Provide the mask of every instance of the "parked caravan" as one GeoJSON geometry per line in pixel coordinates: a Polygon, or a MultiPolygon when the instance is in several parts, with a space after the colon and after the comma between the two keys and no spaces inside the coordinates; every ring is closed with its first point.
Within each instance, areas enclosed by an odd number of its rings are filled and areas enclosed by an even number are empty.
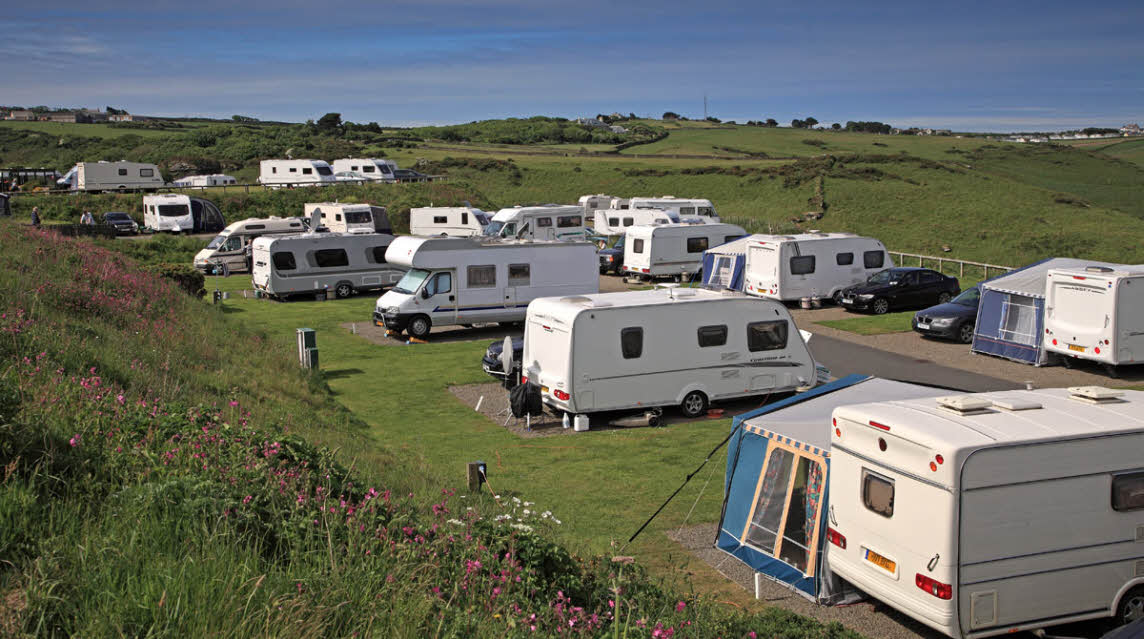
{"type": "Polygon", "coordinates": [[[411,208],[410,213],[410,234],[420,236],[437,236],[466,237],[482,235],[492,218],[488,213],[470,206],[463,207],[429,207],[411,208]]]}
{"type": "Polygon", "coordinates": [[[164,187],[165,183],[156,164],[120,161],[116,162],[79,162],[61,178],[56,182],[73,190],[91,192],[141,190],[151,191],[164,187]]]}
{"type": "Polygon", "coordinates": [[[265,235],[299,234],[307,230],[300,218],[271,217],[267,218],[250,218],[232,223],[208,243],[206,247],[196,254],[193,263],[195,268],[204,272],[210,272],[216,266],[224,266],[227,271],[243,271],[247,269],[246,248],[256,239],[265,235]]]}
{"type": "Polygon", "coordinates": [[[981,295],[977,320],[971,347],[972,352],[1003,357],[1014,361],[1040,366],[1052,364],[1054,358],[1046,348],[1046,288],[1047,274],[1055,269],[1083,269],[1088,266],[1118,269],[1121,265],[1068,258],[1050,258],[1023,267],[985,281],[980,285],[981,295]]]}
{"type": "Polygon", "coordinates": [[[658,197],[634,197],[629,200],[630,209],[661,209],[673,213],[678,217],[680,222],[696,221],[704,223],[712,223],[721,221],[711,201],[706,199],[677,198],[669,195],[658,197]]]}
{"type": "Polygon", "coordinates": [[[221,174],[212,174],[208,175],[197,175],[187,176],[174,181],[172,185],[178,187],[211,187],[233,185],[237,183],[236,179],[232,176],[221,174]]]}
{"type": "Polygon", "coordinates": [[[668,211],[660,209],[603,209],[594,211],[594,222],[593,226],[595,233],[603,235],[622,235],[628,227],[637,226],[670,224],[679,222],[679,217],[668,211]]]}
{"type": "Polygon", "coordinates": [[[759,578],[770,579],[817,603],[834,605],[854,602],[859,595],[830,571],[827,559],[832,547],[827,543],[828,511],[833,499],[828,490],[831,470],[831,416],[836,407],[852,404],[931,397],[949,394],[947,390],[853,374],[735,417],[728,443],[723,505],[716,547],[749,566],[759,578]]]}
{"type": "Polygon", "coordinates": [[[252,280],[255,288],[271,295],[280,297],[293,294],[332,291],[340,298],[348,297],[354,293],[381,289],[401,279],[406,269],[402,266],[388,263],[385,258],[387,249],[394,240],[394,236],[386,234],[307,233],[302,235],[264,236],[253,241],[253,267],[252,280]]]}
{"type": "Polygon", "coordinates": [[[308,203],[304,205],[304,219],[311,219],[315,213],[319,213],[319,224],[330,232],[339,233],[381,233],[392,234],[392,228],[389,221],[386,208],[367,204],[357,204],[330,202],[322,203],[308,203]]]}
{"type": "Polygon", "coordinates": [[[397,164],[391,160],[376,158],[346,158],[333,161],[332,169],[335,173],[346,172],[351,172],[359,174],[367,181],[386,182],[396,182],[395,172],[398,168],[397,164]]]}
{"type": "Polygon", "coordinates": [[[511,241],[483,242],[469,238],[431,238],[407,236],[395,239],[386,256],[389,262],[410,269],[405,277],[378,299],[373,316],[375,324],[398,332],[406,331],[413,337],[424,338],[434,326],[457,325],[491,322],[521,322],[530,302],[539,297],[596,293],[599,285],[594,244],[586,242],[545,242],[511,241]]]}
{"type": "Polygon", "coordinates": [[[331,166],[322,160],[304,159],[270,159],[260,161],[260,174],[258,180],[260,184],[272,188],[303,186],[322,186],[336,183],[331,166]]]}
{"type": "Polygon", "coordinates": [[[665,288],[649,290],[536,299],[527,310],[522,372],[531,383],[541,386],[544,403],[554,410],[575,414],[679,405],[685,417],[704,415],[710,402],[738,397],[786,392],[817,383],[816,366],[804,340],[783,304],[735,293],[691,288],[665,288]]]}
{"type": "Polygon", "coordinates": [[[1139,615],[1144,603],[1141,541],[1144,531],[1144,391],[1118,391],[1090,386],[1032,391],[1008,391],[844,406],[834,410],[831,446],[829,565],[832,571],[861,590],[950,637],[984,637],[1115,615],[1122,622],[1139,615]]]}
{"type": "Polygon", "coordinates": [[[157,195],[143,196],[144,222],[144,228],[156,232],[168,231],[173,232],[194,232],[194,219],[192,214],[190,198],[186,195],[169,193],[157,195]]]}
{"type": "Polygon", "coordinates": [[[1090,360],[1103,364],[1111,375],[1117,375],[1116,366],[1144,363],[1144,265],[1126,266],[1096,266],[1091,264],[1082,268],[1054,269],[1047,272],[1045,303],[1045,349],[1062,356],[1067,366],[1073,358],[1090,360]]]}
{"type": "Polygon", "coordinates": [[[580,206],[548,204],[539,206],[514,207],[502,209],[493,216],[484,233],[486,237],[508,238],[536,240],[579,240],[587,236],[587,230],[584,224],[584,214],[580,206]]]}
{"type": "Polygon", "coordinates": [[[602,194],[583,195],[578,199],[578,203],[582,209],[586,218],[592,216],[594,212],[599,209],[608,209],[612,204],[613,200],[618,199],[610,195],[602,194]]]}
{"type": "Polygon", "coordinates": [[[804,297],[831,298],[838,302],[842,289],[866,282],[869,276],[893,264],[882,242],[876,239],[845,233],[807,233],[795,235],[753,235],[746,244],[743,291],[747,293],[785,301],[797,300],[804,297]]]}
{"type": "Polygon", "coordinates": [[[730,224],[713,223],[709,224],[675,224],[651,226],[633,226],[626,230],[623,268],[625,272],[646,279],[661,277],[679,277],[684,274],[694,275],[699,273],[705,251],[712,247],[736,240],[747,234],[742,227],[730,224]]]}

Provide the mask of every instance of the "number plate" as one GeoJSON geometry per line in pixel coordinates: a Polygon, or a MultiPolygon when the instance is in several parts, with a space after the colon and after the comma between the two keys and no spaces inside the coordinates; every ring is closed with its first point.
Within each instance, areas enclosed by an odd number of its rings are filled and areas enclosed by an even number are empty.
{"type": "Polygon", "coordinates": [[[917,322],[917,328],[923,330],[927,330],[930,328],[930,324],[926,323],[919,322],[918,324],[917,322]]]}
{"type": "Polygon", "coordinates": [[[541,386],[542,394],[548,394],[549,392],[549,387],[545,386],[541,386]]]}
{"type": "Polygon", "coordinates": [[[1086,348],[1084,347],[1073,344],[1069,344],[1068,347],[1069,350],[1074,351],[1081,352],[1085,352],[1086,348]]]}
{"type": "Polygon", "coordinates": [[[854,302],[854,298],[850,297],[845,297],[841,299],[844,304],[851,304],[854,302]]]}
{"type": "Polygon", "coordinates": [[[871,563],[887,571],[892,574],[896,572],[896,562],[866,548],[865,555],[865,559],[871,563]]]}

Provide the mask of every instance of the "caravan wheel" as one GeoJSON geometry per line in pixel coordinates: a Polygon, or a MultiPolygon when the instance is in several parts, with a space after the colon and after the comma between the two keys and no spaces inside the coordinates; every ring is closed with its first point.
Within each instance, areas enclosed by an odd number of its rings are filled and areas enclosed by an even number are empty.
{"type": "Polygon", "coordinates": [[[1117,611],[1116,622],[1121,625],[1126,625],[1144,617],[1144,588],[1139,586],[1126,593],[1120,602],[1117,611]]]}
{"type": "Polygon", "coordinates": [[[708,400],[706,395],[699,391],[692,391],[686,395],[681,403],[681,411],[683,415],[689,418],[694,418],[703,415],[707,409],[708,400]]]}
{"type": "Polygon", "coordinates": [[[335,289],[336,298],[348,298],[353,294],[354,290],[352,286],[349,282],[339,282],[335,289]]]}

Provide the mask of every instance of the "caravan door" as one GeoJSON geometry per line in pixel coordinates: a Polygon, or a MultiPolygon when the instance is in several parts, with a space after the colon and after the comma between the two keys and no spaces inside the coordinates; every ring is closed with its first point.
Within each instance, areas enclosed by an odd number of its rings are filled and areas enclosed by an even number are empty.
{"type": "Polygon", "coordinates": [[[433,274],[426,283],[424,289],[427,302],[426,306],[431,310],[429,314],[433,325],[451,325],[457,323],[458,303],[457,288],[453,271],[441,271],[433,274]]]}

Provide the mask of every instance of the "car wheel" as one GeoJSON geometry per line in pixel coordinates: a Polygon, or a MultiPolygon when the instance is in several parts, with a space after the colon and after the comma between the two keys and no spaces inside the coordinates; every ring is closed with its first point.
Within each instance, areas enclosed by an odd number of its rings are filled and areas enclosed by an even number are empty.
{"type": "Polygon", "coordinates": [[[692,391],[683,398],[681,405],[681,411],[685,417],[692,418],[698,417],[704,414],[707,408],[708,400],[705,394],[699,391],[692,391]]]}
{"type": "Polygon", "coordinates": [[[842,306],[842,299],[843,295],[841,290],[834,293],[831,297],[833,303],[837,306],[842,306]]]}
{"type": "Polygon", "coordinates": [[[947,292],[942,292],[938,297],[938,303],[943,304],[948,303],[952,299],[952,295],[947,292]]]}
{"type": "Polygon", "coordinates": [[[431,330],[431,322],[428,317],[420,315],[411,319],[407,329],[408,334],[412,337],[420,339],[425,339],[429,334],[431,330]]]}
{"type": "Polygon", "coordinates": [[[353,293],[353,288],[351,284],[347,282],[342,282],[337,285],[335,289],[335,293],[337,298],[346,298],[350,297],[353,293]]]}
{"type": "Polygon", "coordinates": [[[1116,618],[1116,622],[1121,625],[1126,625],[1144,617],[1144,587],[1135,587],[1123,596],[1118,606],[1116,618]]]}
{"type": "Polygon", "coordinates": [[[872,302],[871,308],[874,314],[879,315],[887,313],[889,309],[889,303],[887,299],[883,298],[877,298],[872,302]]]}
{"type": "Polygon", "coordinates": [[[958,339],[960,343],[967,344],[972,343],[974,332],[974,325],[969,323],[963,323],[958,330],[958,339]]]}

